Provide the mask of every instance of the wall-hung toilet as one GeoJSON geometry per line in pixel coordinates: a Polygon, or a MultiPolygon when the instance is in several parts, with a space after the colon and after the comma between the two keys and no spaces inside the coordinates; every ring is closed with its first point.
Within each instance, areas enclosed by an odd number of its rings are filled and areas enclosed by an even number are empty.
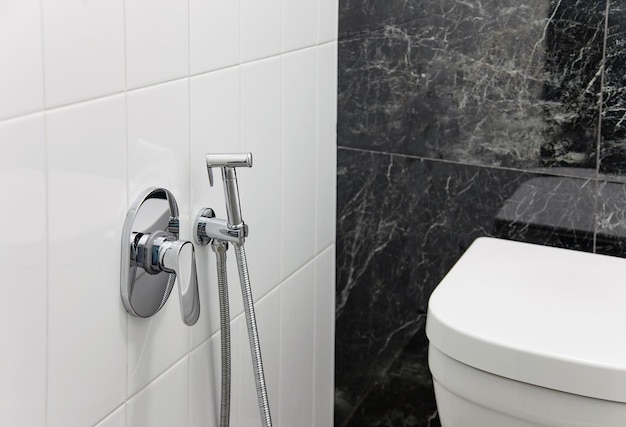
{"type": "Polygon", "coordinates": [[[583,427],[626,426],[626,259],[605,256],[491,238],[480,238],[475,241],[434,291],[429,301],[426,331],[429,341],[429,364],[433,378],[442,427],[527,427],[534,426],[583,427]]]}

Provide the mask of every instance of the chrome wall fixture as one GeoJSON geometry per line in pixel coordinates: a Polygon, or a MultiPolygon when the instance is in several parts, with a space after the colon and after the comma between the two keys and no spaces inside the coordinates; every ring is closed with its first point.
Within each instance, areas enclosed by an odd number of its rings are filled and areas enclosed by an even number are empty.
{"type": "Polygon", "coordinates": [[[179,239],[179,215],[177,203],[172,193],[163,188],[148,188],[137,198],[127,213],[122,235],[121,268],[121,295],[124,306],[131,315],[145,318],[152,316],[160,310],[168,298],[176,281],[178,285],[182,321],[190,326],[197,322],[200,310],[194,246],[191,242],[179,239]]]}
{"type": "Polygon", "coordinates": [[[220,154],[207,154],[206,161],[210,186],[214,186],[213,168],[217,167],[221,168],[226,207],[226,220],[216,218],[213,209],[207,208],[200,211],[194,223],[194,238],[198,244],[205,245],[212,241],[212,239],[243,245],[248,229],[242,218],[236,172],[236,167],[252,167],[252,153],[220,154]]]}

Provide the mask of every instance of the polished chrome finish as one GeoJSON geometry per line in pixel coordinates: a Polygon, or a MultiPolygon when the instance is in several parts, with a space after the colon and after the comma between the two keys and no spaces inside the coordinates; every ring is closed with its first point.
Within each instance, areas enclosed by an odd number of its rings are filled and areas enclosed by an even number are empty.
{"type": "Polygon", "coordinates": [[[210,186],[213,186],[214,183],[212,171],[213,167],[231,168],[242,167],[252,167],[252,154],[249,152],[245,153],[231,153],[209,154],[206,155],[206,160],[210,186]]]}
{"type": "Polygon", "coordinates": [[[160,310],[169,296],[175,281],[178,283],[182,319],[188,325],[196,324],[199,314],[199,299],[194,248],[190,241],[179,240],[179,230],[178,209],[174,196],[168,190],[161,188],[150,188],[142,193],[131,207],[125,220],[122,237],[121,276],[121,298],[126,309],[131,315],[141,317],[150,317],[160,310]]]}
{"type": "Polygon", "coordinates": [[[213,185],[212,167],[221,167],[224,189],[227,220],[216,218],[212,209],[205,208],[198,213],[194,223],[195,234],[194,238],[197,243],[204,245],[208,244],[213,239],[234,243],[239,245],[243,245],[249,229],[242,219],[236,171],[236,167],[252,167],[252,153],[231,153],[227,154],[210,154],[206,155],[206,161],[210,185],[213,185]]]}
{"type": "Polygon", "coordinates": [[[196,231],[194,234],[194,239],[197,244],[204,246],[212,242],[212,238],[206,233],[207,219],[215,218],[215,214],[213,210],[209,208],[205,208],[200,210],[195,218],[193,227],[196,231]]]}
{"type": "Polygon", "coordinates": [[[190,326],[195,324],[199,317],[200,309],[198,285],[194,247],[191,242],[182,240],[170,241],[165,240],[159,250],[159,263],[163,271],[175,274],[178,282],[179,296],[181,315],[184,323],[190,326]]]}
{"type": "Polygon", "coordinates": [[[227,227],[234,230],[245,227],[242,219],[237,180],[235,167],[252,167],[252,153],[230,153],[228,154],[208,154],[206,157],[207,168],[209,176],[209,180],[211,187],[213,183],[212,167],[220,167],[222,171],[222,175],[226,205],[227,221],[227,227]]]}
{"type": "MultiPolygon", "coordinates": [[[[226,220],[208,216],[204,216],[201,211],[199,215],[196,218],[194,225],[196,232],[195,241],[202,245],[206,245],[214,239],[221,241],[239,244],[243,244],[248,234],[248,227],[245,223],[241,228],[235,229],[230,229],[227,224],[226,220]]],[[[214,212],[210,209],[205,209],[210,211],[214,212]]]]}

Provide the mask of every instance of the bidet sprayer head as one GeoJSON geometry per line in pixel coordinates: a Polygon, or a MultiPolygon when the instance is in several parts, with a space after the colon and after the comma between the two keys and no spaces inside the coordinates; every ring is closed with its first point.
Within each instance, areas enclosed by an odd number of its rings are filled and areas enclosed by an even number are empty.
{"type": "Polygon", "coordinates": [[[245,227],[242,217],[238,189],[236,171],[236,167],[252,167],[252,153],[249,152],[245,153],[207,154],[206,160],[210,186],[213,186],[214,181],[212,170],[213,167],[221,167],[227,216],[227,227],[232,230],[237,230],[245,227]]]}

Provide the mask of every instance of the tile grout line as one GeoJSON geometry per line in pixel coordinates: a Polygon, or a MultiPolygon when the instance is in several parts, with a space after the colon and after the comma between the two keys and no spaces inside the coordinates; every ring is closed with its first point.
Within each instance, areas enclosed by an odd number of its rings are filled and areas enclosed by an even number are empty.
{"type": "Polygon", "coordinates": [[[46,304],[45,329],[44,386],[44,410],[43,417],[44,425],[48,426],[49,394],[49,372],[50,340],[49,336],[50,328],[50,264],[49,260],[50,248],[49,219],[49,156],[47,130],[46,97],[45,59],[44,14],[43,0],[39,0],[41,49],[42,93],[42,98],[43,108],[41,112],[43,123],[43,143],[44,165],[43,173],[44,177],[44,197],[45,215],[44,219],[45,241],[45,270],[46,274],[45,297],[46,304]]]}

